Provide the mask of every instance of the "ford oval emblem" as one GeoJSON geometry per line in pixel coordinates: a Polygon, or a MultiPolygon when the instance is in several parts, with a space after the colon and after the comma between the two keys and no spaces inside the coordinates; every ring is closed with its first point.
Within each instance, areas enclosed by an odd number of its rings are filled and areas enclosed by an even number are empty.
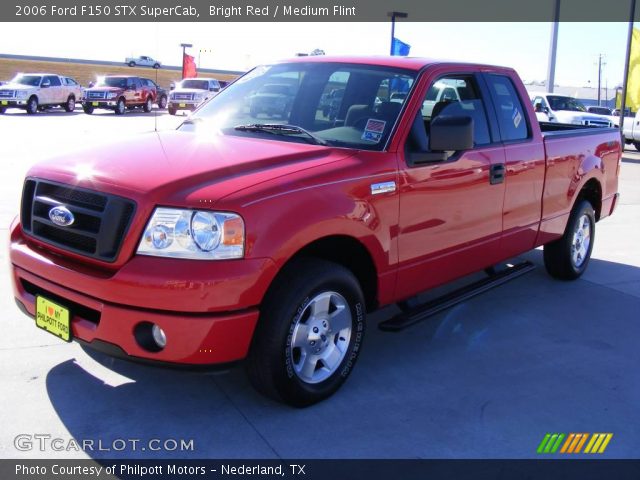
{"type": "Polygon", "coordinates": [[[72,225],[74,223],[75,219],[74,215],[67,208],[63,206],[55,206],[49,210],[48,216],[53,223],[59,226],[63,226],[64,227],[72,225]]]}

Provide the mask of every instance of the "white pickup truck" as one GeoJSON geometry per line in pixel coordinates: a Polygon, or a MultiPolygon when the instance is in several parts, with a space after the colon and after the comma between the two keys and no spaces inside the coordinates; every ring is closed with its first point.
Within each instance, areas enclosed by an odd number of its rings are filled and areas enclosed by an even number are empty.
{"type": "Polygon", "coordinates": [[[12,108],[24,109],[30,115],[46,109],[59,106],[69,113],[75,109],[76,102],[82,98],[82,88],[78,82],[71,78],[49,73],[25,73],[17,75],[10,83],[0,86],[0,114],[4,114],[7,109],[12,108]]]}
{"type": "Polygon", "coordinates": [[[636,149],[640,151],[640,111],[633,117],[627,116],[623,117],[623,133],[625,144],[633,144],[636,149]]]}
{"type": "Polygon", "coordinates": [[[205,101],[217,95],[221,88],[219,80],[211,78],[189,78],[181,81],[171,92],[169,96],[168,111],[170,115],[175,115],[178,110],[188,110],[192,111],[205,101]]]}
{"type": "Polygon", "coordinates": [[[157,69],[161,67],[161,62],[152,58],[148,56],[142,56],[138,57],[126,57],[125,62],[129,67],[142,66],[151,67],[157,69]]]}
{"type": "Polygon", "coordinates": [[[546,120],[538,113],[545,114],[548,119],[545,121],[569,124],[603,127],[614,127],[613,123],[607,116],[589,113],[584,105],[578,100],[572,97],[543,92],[530,92],[530,97],[539,120],[546,120]]]}

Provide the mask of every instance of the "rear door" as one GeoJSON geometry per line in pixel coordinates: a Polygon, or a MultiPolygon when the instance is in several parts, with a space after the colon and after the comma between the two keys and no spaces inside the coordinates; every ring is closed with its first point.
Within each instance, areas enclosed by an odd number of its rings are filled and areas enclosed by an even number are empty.
{"type": "Polygon", "coordinates": [[[474,146],[471,150],[455,152],[446,160],[414,165],[411,155],[416,148],[411,135],[401,151],[399,166],[401,182],[400,189],[398,298],[406,297],[496,263],[500,256],[499,249],[502,230],[502,209],[505,190],[504,175],[504,146],[500,143],[494,117],[491,122],[490,99],[479,74],[464,66],[460,71],[448,72],[443,68],[426,78],[413,96],[420,95],[419,109],[412,101],[413,109],[405,113],[415,119],[417,128],[425,128],[426,137],[424,142],[427,146],[431,121],[439,115],[470,116],[474,124],[474,146]]]}
{"type": "Polygon", "coordinates": [[[534,248],[542,212],[542,197],[545,173],[545,151],[542,137],[534,135],[534,130],[530,122],[530,116],[533,112],[524,87],[518,88],[509,75],[495,73],[488,73],[483,75],[490,93],[497,120],[501,140],[505,150],[505,160],[506,170],[503,224],[503,237],[501,243],[501,255],[504,259],[534,248]]]}

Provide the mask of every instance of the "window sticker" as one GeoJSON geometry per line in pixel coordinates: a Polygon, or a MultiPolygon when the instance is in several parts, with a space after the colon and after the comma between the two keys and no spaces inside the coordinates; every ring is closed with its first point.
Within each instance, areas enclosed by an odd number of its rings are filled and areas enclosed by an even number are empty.
{"type": "Polygon", "coordinates": [[[518,109],[517,108],[513,110],[512,118],[515,128],[518,128],[519,125],[522,120],[522,117],[518,109]]]}
{"type": "Polygon", "coordinates": [[[379,143],[381,139],[386,125],[386,121],[379,120],[375,119],[368,119],[368,120],[361,138],[368,141],[379,143]]]}

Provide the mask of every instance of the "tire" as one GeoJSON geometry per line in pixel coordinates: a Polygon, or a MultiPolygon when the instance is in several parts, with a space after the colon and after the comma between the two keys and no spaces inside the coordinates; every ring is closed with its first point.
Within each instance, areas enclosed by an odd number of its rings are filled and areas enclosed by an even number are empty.
{"type": "Polygon", "coordinates": [[[33,115],[37,113],[39,108],[38,104],[38,100],[36,96],[35,95],[31,97],[30,97],[27,103],[26,110],[27,114],[33,115]]]}
{"type": "Polygon", "coordinates": [[[157,63],[156,62],[153,66],[154,69],[159,69],[160,67],[161,66],[157,63]]]}
{"type": "Polygon", "coordinates": [[[168,109],[168,113],[171,115],[175,115],[177,113],[177,109],[173,107],[169,106],[168,109]]]}
{"type": "Polygon", "coordinates": [[[6,107],[0,107],[0,115],[4,114],[6,111],[6,107]]]}
{"type": "Polygon", "coordinates": [[[592,206],[587,200],[578,200],[571,213],[563,236],[559,239],[544,246],[544,262],[546,270],[552,277],[563,280],[574,280],[580,277],[586,269],[590,258],[595,238],[595,214],[592,206]]]}
{"type": "Polygon", "coordinates": [[[93,113],[94,111],[94,107],[91,105],[83,105],[83,107],[82,107],[85,114],[89,114],[89,115],[93,113]]]}
{"type": "Polygon", "coordinates": [[[166,109],[168,101],[167,100],[167,96],[164,95],[160,97],[160,98],[158,101],[158,108],[162,110],[166,109]]]}
{"type": "Polygon", "coordinates": [[[67,100],[67,101],[63,106],[64,110],[69,113],[74,111],[75,109],[75,97],[72,95],[70,95],[67,100]]]}
{"type": "Polygon", "coordinates": [[[118,99],[115,109],[114,110],[114,111],[116,115],[123,115],[126,111],[126,106],[125,101],[122,97],[118,99]]]}
{"type": "Polygon", "coordinates": [[[636,149],[636,150],[640,151],[640,141],[634,141],[633,144],[636,149]]]}
{"type": "Polygon", "coordinates": [[[148,113],[152,111],[153,107],[153,101],[151,97],[147,97],[147,99],[144,104],[143,107],[143,111],[146,113],[148,113]]]}
{"type": "Polygon", "coordinates": [[[261,316],[255,331],[246,365],[248,376],[254,388],[264,395],[296,407],[309,406],[330,396],[342,385],[350,373],[360,353],[365,330],[365,302],[360,286],[354,275],[341,265],[319,259],[300,259],[286,267],[267,294],[261,308],[261,316]]]}
{"type": "Polygon", "coordinates": [[[136,65],[137,64],[133,61],[130,61],[128,64],[129,67],[135,67],[136,65]]]}

